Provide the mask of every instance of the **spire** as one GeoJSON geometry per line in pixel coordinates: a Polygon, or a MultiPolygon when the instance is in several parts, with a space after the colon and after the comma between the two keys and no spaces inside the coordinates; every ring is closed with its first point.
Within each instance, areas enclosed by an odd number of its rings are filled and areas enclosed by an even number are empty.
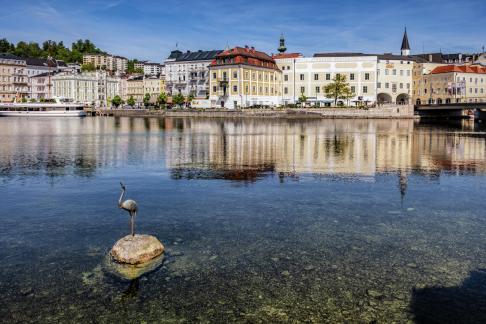
{"type": "Polygon", "coordinates": [[[411,55],[410,54],[410,47],[409,43],[408,38],[406,27],[405,26],[405,30],[402,42],[401,49],[401,54],[405,56],[411,55]]]}
{"type": "Polygon", "coordinates": [[[282,55],[287,49],[285,45],[285,39],[283,34],[282,32],[280,39],[280,45],[278,49],[278,50],[282,55]]]}

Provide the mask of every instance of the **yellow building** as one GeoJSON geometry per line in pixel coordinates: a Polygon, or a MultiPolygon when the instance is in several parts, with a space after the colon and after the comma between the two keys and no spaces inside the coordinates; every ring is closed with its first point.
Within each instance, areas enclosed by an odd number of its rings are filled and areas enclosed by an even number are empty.
{"type": "Polygon", "coordinates": [[[246,48],[237,47],[224,51],[216,56],[216,58],[209,67],[210,75],[210,96],[211,106],[224,108],[235,109],[239,107],[262,106],[276,106],[281,103],[282,73],[276,64],[274,59],[265,53],[257,51],[253,48],[245,47],[246,48]]]}
{"type": "Polygon", "coordinates": [[[144,83],[143,76],[138,76],[130,78],[127,81],[127,100],[131,97],[135,98],[135,102],[139,105],[143,103],[144,91],[144,83]]]}
{"type": "Polygon", "coordinates": [[[437,66],[428,74],[423,75],[417,84],[415,104],[431,104],[454,103],[463,103],[486,102],[486,68],[478,66],[454,65],[437,66]]]}

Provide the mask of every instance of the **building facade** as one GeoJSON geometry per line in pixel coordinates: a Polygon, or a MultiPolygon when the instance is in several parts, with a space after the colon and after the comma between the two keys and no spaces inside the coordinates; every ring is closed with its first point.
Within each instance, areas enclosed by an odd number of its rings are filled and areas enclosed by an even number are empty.
{"type": "Polygon", "coordinates": [[[407,104],[412,101],[412,89],[414,65],[415,60],[410,56],[384,54],[382,55],[378,55],[377,72],[377,102],[380,104],[407,104]]]}
{"type": "Polygon", "coordinates": [[[28,87],[28,78],[26,70],[26,60],[10,54],[0,54],[0,102],[11,102],[15,100],[27,99],[29,94],[28,87]]]}
{"type": "Polygon", "coordinates": [[[127,58],[119,56],[110,55],[104,54],[88,54],[83,56],[83,64],[93,64],[96,69],[106,69],[106,70],[114,73],[116,72],[121,73],[125,73],[128,66],[128,62],[127,58]]]}
{"type": "Polygon", "coordinates": [[[210,80],[210,93],[209,97],[212,107],[235,109],[239,107],[262,106],[276,106],[281,104],[282,74],[274,59],[268,55],[253,48],[245,47],[234,47],[236,48],[226,50],[216,56],[209,68],[210,80]]]}
{"type": "Polygon", "coordinates": [[[145,63],[143,66],[144,75],[149,76],[158,76],[162,73],[163,65],[162,65],[158,63],[145,63]]]}
{"type": "Polygon", "coordinates": [[[47,73],[38,74],[29,78],[29,98],[38,101],[42,99],[48,99],[52,98],[54,94],[53,83],[52,78],[60,72],[45,72],[47,73]]]}
{"type": "Polygon", "coordinates": [[[175,50],[170,55],[165,62],[165,69],[166,91],[169,95],[173,95],[180,93],[185,96],[193,95],[196,98],[206,98],[209,94],[209,72],[208,68],[217,55],[222,52],[221,50],[189,52],[183,53],[181,51],[175,50]]]}
{"type": "Polygon", "coordinates": [[[144,91],[144,78],[141,74],[140,76],[134,76],[127,79],[127,100],[131,97],[133,97],[137,105],[141,105],[143,103],[144,91]]]}
{"type": "Polygon", "coordinates": [[[144,77],[143,82],[144,91],[143,89],[144,95],[149,93],[150,97],[150,103],[154,104],[155,103],[157,102],[157,99],[161,92],[161,83],[159,78],[155,76],[147,76],[149,77],[144,77]]]}
{"type": "Polygon", "coordinates": [[[55,75],[52,79],[53,81],[54,95],[58,97],[67,98],[72,100],[75,102],[83,103],[87,105],[92,105],[96,107],[104,107],[108,106],[111,99],[120,94],[120,79],[118,78],[109,76],[107,72],[103,71],[97,71],[95,72],[91,72],[78,74],[62,73],[55,75]]]}
{"type": "Polygon", "coordinates": [[[486,102],[486,68],[479,66],[457,65],[445,65],[436,67],[428,74],[423,75],[419,81],[417,86],[415,104],[434,104],[457,103],[465,103],[486,102]]]}
{"type": "MultiPolygon", "coordinates": [[[[282,89],[282,104],[296,104],[303,93],[306,97],[308,103],[321,106],[329,104],[334,101],[326,96],[324,89],[327,84],[332,83],[337,74],[344,76],[355,96],[350,99],[350,103],[357,103],[372,104],[376,101],[377,71],[377,56],[358,53],[322,53],[320,54],[315,54],[314,57],[287,57],[277,56],[276,61],[277,65],[283,74],[282,89]]],[[[338,100],[345,104],[344,100],[338,100]]]]}

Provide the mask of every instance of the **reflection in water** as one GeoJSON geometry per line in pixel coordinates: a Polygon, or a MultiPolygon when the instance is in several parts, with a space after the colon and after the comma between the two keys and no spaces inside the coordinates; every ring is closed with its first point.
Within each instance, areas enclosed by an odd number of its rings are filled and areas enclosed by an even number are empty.
{"type": "Polygon", "coordinates": [[[108,118],[62,119],[0,118],[0,196],[3,204],[0,214],[0,300],[3,321],[11,323],[44,322],[92,322],[94,317],[102,322],[222,322],[281,323],[285,322],[352,323],[429,321],[427,310],[432,309],[439,319],[482,318],[483,303],[469,304],[484,291],[484,273],[472,272],[486,267],[486,201],[481,198],[486,190],[485,133],[478,125],[425,125],[403,120],[348,120],[192,119],[108,118]],[[112,269],[104,261],[112,244],[127,231],[124,217],[116,206],[120,179],[131,185],[131,196],[140,203],[139,230],[161,238],[168,257],[152,269],[112,269]],[[454,310],[458,316],[446,315],[454,310]],[[459,303],[449,301],[457,296],[459,303]]]}
{"type": "Polygon", "coordinates": [[[98,168],[120,166],[130,163],[134,157],[150,160],[159,159],[163,156],[174,178],[211,178],[235,180],[252,181],[267,173],[275,172],[288,176],[300,173],[311,173],[327,175],[353,175],[371,177],[378,172],[394,172],[400,170],[400,180],[409,172],[414,171],[432,174],[439,171],[464,172],[483,172],[485,168],[486,149],[485,136],[448,130],[440,131],[432,127],[416,126],[412,120],[334,120],[300,121],[246,119],[234,120],[202,119],[94,118],[79,121],[45,120],[30,121],[21,119],[1,121],[0,174],[25,176],[43,174],[50,176],[74,175],[89,176],[98,168]]]}

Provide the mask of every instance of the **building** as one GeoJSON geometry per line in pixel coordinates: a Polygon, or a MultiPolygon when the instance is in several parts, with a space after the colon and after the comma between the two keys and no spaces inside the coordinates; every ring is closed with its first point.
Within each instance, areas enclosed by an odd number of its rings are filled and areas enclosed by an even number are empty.
{"type": "Polygon", "coordinates": [[[143,67],[144,75],[149,76],[158,76],[162,73],[163,65],[158,63],[150,63],[148,62],[143,65],[143,67]]]}
{"type": "Polygon", "coordinates": [[[120,79],[115,77],[111,77],[106,71],[97,71],[78,74],[64,73],[58,74],[52,77],[54,92],[54,96],[71,99],[75,102],[83,103],[87,105],[93,105],[97,107],[105,107],[109,105],[111,99],[115,96],[120,94],[120,79]]]}
{"type": "Polygon", "coordinates": [[[208,67],[221,51],[222,50],[204,51],[200,50],[195,52],[187,51],[185,54],[178,50],[176,50],[171,52],[170,56],[165,60],[165,65],[166,90],[169,95],[173,95],[180,93],[186,96],[192,95],[197,98],[206,98],[209,94],[209,78],[208,67]]]}
{"type": "Polygon", "coordinates": [[[161,92],[161,83],[159,78],[155,76],[145,76],[143,80],[143,92],[145,97],[145,93],[150,95],[150,103],[156,103],[157,99],[161,92]]]}
{"type": "MultiPolygon", "coordinates": [[[[378,55],[377,72],[377,102],[380,104],[407,104],[411,102],[414,65],[415,59],[408,55],[394,55],[390,53],[387,53],[382,55],[378,55]]],[[[402,44],[402,54],[409,53],[410,48],[404,49],[402,44]]],[[[408,45],[408,40],[406,40],[406,32],[405,35],[406,45],[408,45]]]]}
{"type": "Polygon", "coordinates": [[[10,54],[0,54],[0,102],[11,102],[15,100],[19,100],[28,98],[29,91],[28,90],[28,78],[26,70],[26,60],[10,54]]]}
{"type": "Polygon", "coordinates": [[[105,54],[88,54],[83,56],[83,64],[90,64],[94,65],[96,69],[103,69],[114,73],[116,72],[121,73],[125,73],[127,69],[128,65],[128,60],[124,57],[105,54]]]}
{"type": "Polygon", "coordinates": [[[446,65],[436,67],[428,74],[423,75],[419,81],[415,98],[415,104],[432,104],[455,103],[463,103],[486,102],[486,68],[481,66],[457,65],[446,65]]]}
{"type": "MultiPolygon", "coordinates": [[[[344,76],[349,84],[351,89],[355,96],[350,99],[350,103],[356,103],[371,104],[376,101],[377,71],[377,56],[359,53],[320,53],[310,57],[303,57],[299,54],[289,54],[277,55],[275,60],[279,68],[283,72],[282,91],[282,98],[283,104],[294,104],[298,102],[299,98],[303,93],[307,98],[307,102],[313,104],[321,106],[330,104],[334,100],[326,97],[324,90],[325,86],[333,81],[337,74],[344,76]]],[[[338,100],[345,104],[344,100],[338,100]]]]}
{"type": "Polygon", "coordinates": [[[39,101],[39,100],[52,98],[54,94],[53,83],[52,78],[57,74],[61,72],[45,72],[47,73],[38,74],[29,78],[29,98],[39,101]]]}
{"type": "Polygon", "coordinates": [[[136,103],[136,104],[140,105],[143,103],[144,91],[144,78],[141,74],[140,76],[135,76],[128,78],[126,82],[127,84],[127,95],[126,93],[127,100],[131,97],[133,97],[136,103]]]}
{"type": "Polygon", "coordinates": [[[224,108],[235,109],[239,107],[248,107],[257,105],[270,106],[276,106],[281,104],[282,74],[274,59],[268,55],[247,46],[225,50],[217,55],[209,67],[210,79],[210,94],[211,106],[224,108]]]}

